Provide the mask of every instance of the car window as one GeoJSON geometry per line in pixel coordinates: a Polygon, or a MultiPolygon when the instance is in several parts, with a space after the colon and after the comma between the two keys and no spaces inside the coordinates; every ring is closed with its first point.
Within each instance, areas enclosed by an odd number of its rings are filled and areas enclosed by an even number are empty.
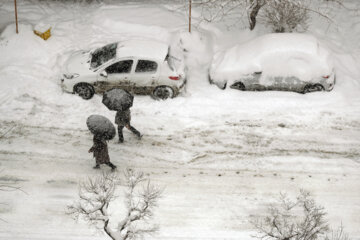
{"type": "Polygon", "coordinates": [[[168,54],[165,59],[165,61],[167,61],[169,68],[173,71],[178,68],[181,62],[181,60],[169,54],[168,54]]]}
{"type": "Polygon", "coordinates": [[[139,60],[136,67],[135,72],[139,73],[150,72],[156,72],[157,68],[157,63],[153,61],[143,60],[139,60]]]}
{"type": "Polygon", "coordinates": [[[124,61],[120,61],[111,65],[104,70],[109,74],[122,73],[130,73],[133,62],[133,60],[126,60],[124,61]]]}
{"type": "Polygon", "coordinates": [[[108,61],[112,59],[116,56],[117,43],[111,43],[113,44],[109,44],[101,48],[95,50],[91,55],[91,65],[90,63],[91,68],[96,68],[100,66],[108,61]]]}

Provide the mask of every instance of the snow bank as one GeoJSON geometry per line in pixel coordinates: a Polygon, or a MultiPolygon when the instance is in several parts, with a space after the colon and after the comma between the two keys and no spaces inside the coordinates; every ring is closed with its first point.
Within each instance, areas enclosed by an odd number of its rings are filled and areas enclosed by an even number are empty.
{"type": "Polygon", "coordinates": [[[181,56],[181,62],[184,63],[187,74],[187,89],[194,93],[197,91],[201,91],[201,88],[208,85],[207,79],[208,71],[212,58],[213,52],[213,37],[211,33],[207,31],[203,30],[204,31],[193,31],[191,33],[184,31],[180,31],[174,34],[171,40],[172,46],[172,54],[177,56],[181,56]]]}
{"type": "MultiPolygon", "coordinates": [[[[11,24],[5,28],[1,35],[0,46],[1,57],[0,58],[0,89],[2,90],[0,93],[0,97],[3,101],[0,105],[0,109],[5,112],[9,112],[9,117],[12,116],[11,112],[15,109],[27,109],[26,111],[31,111],[32,104],[27,105],[26,99],[30,100],[34,96],[41,96],[41,94],[47,94],[49,88],[55,87],[50,81],[43,81],[49,75],[51,75],[51,69],[48,68],[48,64],[50,57],[47,50],[47,43],[33,33],[33,26],[26,24],[19,24],[19,34],[15,34],[15,25],[11,24]]],[[[21,119],[23,115],[14,115],[15,120],[18,116],[21,119]]]]}
{"type": "Polygon", "coordinates": [[[0,63],[0,68],[15,64],[16,65],[31,62],[35,63],[46,64],[49,60],[49,55],[47,54],[46,43],[45,41],[34,34],[33,30],[33,26],[26,24],[19,24],[19,32],[20,33],[16,34],[15,29],[16,29],[15,24],[11,24],[6,27],[0,36],[0,50],[1,54],[0,63]]]}

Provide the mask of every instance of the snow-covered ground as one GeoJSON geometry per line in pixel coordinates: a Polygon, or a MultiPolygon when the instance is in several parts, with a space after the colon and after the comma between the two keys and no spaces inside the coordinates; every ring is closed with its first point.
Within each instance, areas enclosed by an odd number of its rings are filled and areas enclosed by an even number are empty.
{"type": "MultiPolygon", "coordinates": [[[[73,50],[87,49],[127,38],[155,38],[172,44],[187,49],[186,62],[189,68],[188,84],[184,93],[175,99],[154,102],[149,96],[136,96],[132,114],[132,122],[144,135],[141,142],[125,130],[125,144],[118,144],[116,138],[109,143],[110,157],[120,170],[130,167],[146,173],[156,183],[166,188],[155,216],[161,231],[147,239],[252,239],[251,216],[262,216],[267,204],[283,190],[295,196],[301,187],[312,192],[318,203],[326,208],[330,225],[335,228],[342,223],[352,239],[360,239],[360,25],[360,14],[339,8],[333,24],[327,29],[322,21],[315,21],[308,31],[320,39],[333,53],[337,79],[334,90],[327,93],[300,94],[288,92],[242,92],[234,90],[223,91],[207,83],[206,70],[213,52],[263,34],[261,26],[254,32],[237,28],[229,29],[220,23],[202,25],[190,35],[186,34],[187,16],[178,6],[164,1],[131,1],[124,3],[81,4],[41,1],[18,1],[20,33],[16,36],[13,20],[13,2],[8,0],[0,2],[0,130],[0,183],[20,187],[23,191],[1,192],[0,218],[7,222],[0,222],[0,239],[106,239],[99,232],[95,232],[83,222],[75,223],[65,212],[66,206],[76,200],[79,180],[99,173],[92,168],[94,161],[87,151],[93,142],[85,123],[87,117],[92,114],[101,114],[113,120],[116,112],[110,112],[101,102],[101,96],[97,95],[88,101],[61,91],[58,78],[62,65],[73,50]],[[45,42],[33,34],[31,28],[40,22],[52,24],[52,37],[45,42]]],[[[347,0],[349,6],[360,8],[358,0],[347,0]]],[[[118,204],[113,206],[115,219],[122,202],[121,197],[118,204]]]]}

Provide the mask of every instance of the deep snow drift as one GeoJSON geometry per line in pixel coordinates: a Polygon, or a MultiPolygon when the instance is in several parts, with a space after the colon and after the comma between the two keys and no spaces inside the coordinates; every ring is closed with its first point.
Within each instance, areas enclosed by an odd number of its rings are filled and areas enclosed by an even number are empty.
{"type": "MultiPolygon", "coordinates": [[[[24,1],[19,3],[20,34],[15,34],[13,19],[13,1],[0,2],[0,28],[4,28],[0,36],[0,145],[1,183],[19,186],[26,192],[0,192],[3,205],[0,210],[1,218],[8,222],[0,225],[0,239],[105,239],[102,235],[89,229],[84,222],[75,223],[64,213],[66,206],[76,198],[78,180],[98,173],[92,167],[94,163],[87,151],[91,144],[91,136],[86,126],[86,118],[92,114],[101,114],[113,121],[115,114],[104,107],[98,94],[88,101],[61,91],[58,75],[69,55],[74,51],[93,48],[129,38],[151,38],[167,42],[183,55],[188,74],[188,83],[184,92],[178,97],[165,101],[154,101],[148,96],[135,96],[131,123],[144,134],[142,141],[125,131],[125,143],[121,145],[114,140],[109,142],[110,158],[121,169],[131,167],[145,172],[156,183],[166,188],[155,218],[160,226],[160,232],[148,239],[252,239],[253,228],[249,222],[251,216],[261,216],[267,203],[282,190],[295,195],[301,187],[311,191],[319,204],[326,208],[330,225],[335,228],[342,222],[352,239],[360,239],[360,164],[360,18],[355,12],[339,9],[331,27],[323,30],[323,22],[315,20],[308,32],[317,37],[332,52],[337,79],[334,90],[327,93],[300,94],[288,92],[241,92],[234,90],[222,91],[208,84],[207,72],[213,53],[264,34],[261,26],[254,32],[233,28],[229,30],[221,22],[201,25],[190,35],[186,32],[187,20],[186,13],[177,5],[154,1],[117,3],[110,1],[106,4],[64,4],[60,2],[24,1]],[[52,37],[45,41],[34,35],[31,29],[41,21],[52,26],[52,37]]],[[[115,218],[122,213],[122,192],[118,192],[120,199],[113,206],[115,218]]],[[[348,0],[349,4],[360,7],[357,1],[348,0]]]]}

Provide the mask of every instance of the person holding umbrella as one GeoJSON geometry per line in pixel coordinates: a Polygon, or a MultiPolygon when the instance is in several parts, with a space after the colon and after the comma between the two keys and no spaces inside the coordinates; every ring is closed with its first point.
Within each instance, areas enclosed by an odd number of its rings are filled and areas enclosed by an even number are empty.
{"type": "Polygon", "coordinates": [[[115,88],[108,91],[103,94],[102,103],[110,110],[117,111],[115,118],[115,122],[118,126],[118,133],[119,141],[121,144],[124,140],[122,131],[125,126],[128,129],[133,133],[134,133],[140,140],[142,136],[140,132],[133,127],[130,123],[131,119],[131,115],[130,108],[133,104],[133,95],[123,89],[119,89],[115,88]]]}
{"type": "Polygon", "coordinates": [[[110,159],[108,151],[107,140],[113,139],[115,135],[115,128],[111,122],[107,118],[100,115],[92,115],[88,117],[88,118],[86,123],[90,132],[94,134],[93,141],[93,146],[89,149],[89,153],[93,152],[93,155],[96,161],[96,166],[95,164],[94,169],[100,168],[100,164],[105,164],[112,168],[112,170],[116,170],[116,166],[110,162],[110,159]]]}

